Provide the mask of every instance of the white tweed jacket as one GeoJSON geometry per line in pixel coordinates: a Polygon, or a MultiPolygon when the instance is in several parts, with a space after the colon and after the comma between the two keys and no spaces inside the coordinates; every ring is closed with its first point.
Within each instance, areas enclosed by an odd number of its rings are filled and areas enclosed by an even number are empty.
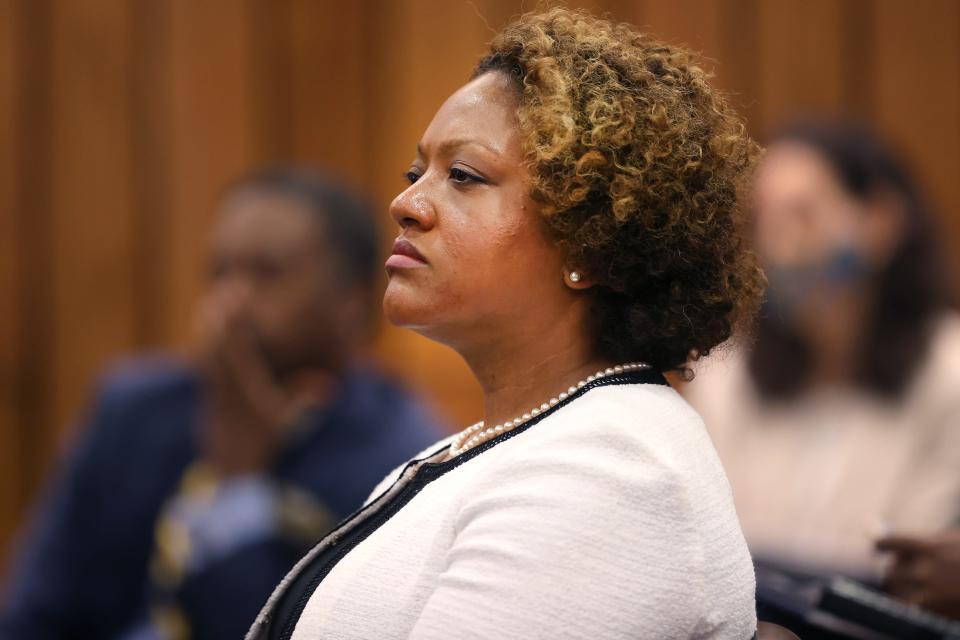
{"type": "Polygon", "coordinates": [[[753,566],[736,516],[727,480],[700,417],[656,374],[641,372],[614,376],[590,384],[525,425],[450,460],[445,460],[446,442],[387,477],[364,508],[340,525],[299,563],[275,591],[247,635],[248,640],[280,638],[338,640],[516,638],[664,639],[713,638],[748,640],[756,629],[753,566]]]}

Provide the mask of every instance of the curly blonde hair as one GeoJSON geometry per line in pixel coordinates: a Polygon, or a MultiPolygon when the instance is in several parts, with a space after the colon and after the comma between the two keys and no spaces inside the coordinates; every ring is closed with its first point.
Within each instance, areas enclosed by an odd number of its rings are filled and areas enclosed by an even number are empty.
{"type": "Polygon", "coordinates": [[[582,12],[558,8],[524,15],[497,34],[473,75],[502,71],[512,79],[519,95],[518,121],[533,179],[532,196],[541,205],[544,221],[570,266],[586,274],[594,284],[592,315],[599,354],[616,361],[643,360],[662,370],[679,369],[727,339],[739,325],[753,316],[765,282],[756,258],[745,246],[743,216],[738,202],[759,150],[724,97],[709,85],[707,74],[690,51],[658,42],[624,24],[614,24],[582,12]]]}

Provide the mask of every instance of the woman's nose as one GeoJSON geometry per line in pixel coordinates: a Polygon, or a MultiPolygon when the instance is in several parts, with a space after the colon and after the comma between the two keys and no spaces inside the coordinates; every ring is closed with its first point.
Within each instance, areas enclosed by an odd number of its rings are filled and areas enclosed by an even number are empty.
{"type": "Polygon", "coordinates": [[[396,196],[389,208],[390,214],[401,228],[416,227],[424,231],[432,228],[436,220],[435,208],[427,197],[422,188],[418,188],[418,183],[415,183],[396,196]]]}

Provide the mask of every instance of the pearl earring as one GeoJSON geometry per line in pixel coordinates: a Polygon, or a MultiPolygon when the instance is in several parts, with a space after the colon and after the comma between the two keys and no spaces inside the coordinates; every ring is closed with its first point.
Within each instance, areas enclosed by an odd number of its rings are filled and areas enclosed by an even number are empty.
{"type": "Polygon", "coordinates": [[[569,279],[572,283],[576,283],[580,282],[581,278],[581,274],[577,271],[573,271],[568,275],[569,279]]]}

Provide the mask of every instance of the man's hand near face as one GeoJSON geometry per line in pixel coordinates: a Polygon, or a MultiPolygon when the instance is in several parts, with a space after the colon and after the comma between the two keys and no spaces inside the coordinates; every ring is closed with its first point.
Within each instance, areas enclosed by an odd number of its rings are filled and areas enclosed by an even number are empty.
{"type": "Polygon", "coordinates": [[[295,372],[281,381],[268,363],[251,318],[245,311],[236,292],[220,292],[209,295],[201,304],[196,319],[197,346],[196,357],[204,382],[206,417],[201,436],[201,445],[206,460],[223,476],[260,472],[268,469],[307,409],[324,404],[332,392],[333,378],[329,373],[318,369],[295,372]]]}

